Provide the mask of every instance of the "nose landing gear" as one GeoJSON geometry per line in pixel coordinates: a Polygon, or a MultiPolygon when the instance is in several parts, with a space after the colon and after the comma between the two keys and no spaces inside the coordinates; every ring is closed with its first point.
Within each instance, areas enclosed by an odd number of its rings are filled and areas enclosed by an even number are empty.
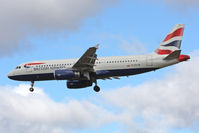
{"type": "Polygon", "coordinates": [[[30,92],[33,92],[34,90],[33,85],[34,87],[34,81],[31,81],[31,87],[29,89],[30,92]]]}

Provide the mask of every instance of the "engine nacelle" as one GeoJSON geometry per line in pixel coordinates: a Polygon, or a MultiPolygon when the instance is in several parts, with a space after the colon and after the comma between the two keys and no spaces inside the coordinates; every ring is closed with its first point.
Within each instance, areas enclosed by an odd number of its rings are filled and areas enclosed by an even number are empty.
{"type": "Polygon", "coordinates": [[[72,70],[55,70],[55,79],[58,80],[68,80],[78,78],[80,78],[80,72],[76,72],[72,70]]]}
{"type": "Polygon", "coordinates": [[[68,80],[67,83],[67,88],[72,89],[84,88],[87,87],[92,86],[92,82],[88,80],[68,80]]]}

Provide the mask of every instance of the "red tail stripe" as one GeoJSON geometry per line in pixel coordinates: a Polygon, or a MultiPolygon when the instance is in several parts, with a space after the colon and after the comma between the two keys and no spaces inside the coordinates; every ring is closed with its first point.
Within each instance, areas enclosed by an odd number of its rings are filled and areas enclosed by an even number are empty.
{"type": "Polygon", "coordinates": [[[182,28],[180,28],[175,31],[172,33],[168,35],[167,36],[164,40],[163,42],[165,42],[169,40],[174,37],[181,36],[183,35],[184,27],[182,28]]]}
{"type": "Polygon", "coordinates": [[[46,63],[28,63],[30,64],[25,64],[24,66],[37,65],[44,64],[46,63]]]}
{"type": "Polygon", "coordinates": [[[174,51],[168,50],[157,49],[155,52],[160,55],[165,55],[170,54],[174,51]]]}

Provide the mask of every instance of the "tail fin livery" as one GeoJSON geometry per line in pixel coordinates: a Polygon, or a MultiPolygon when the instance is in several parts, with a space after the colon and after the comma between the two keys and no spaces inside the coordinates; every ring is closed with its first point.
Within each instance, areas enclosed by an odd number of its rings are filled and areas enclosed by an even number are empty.
{"type": "Polygon", "coordinates": [[[182,38],[184,30],[185,25],[183,24],[178,24],[173,27],[173,28],[162,42],[158,48],[158,49],[155,50],[155,54],[156,53],[159,55],[166,55],[170,54],[175,51],[178,50],[180,50],[182,38]]]}

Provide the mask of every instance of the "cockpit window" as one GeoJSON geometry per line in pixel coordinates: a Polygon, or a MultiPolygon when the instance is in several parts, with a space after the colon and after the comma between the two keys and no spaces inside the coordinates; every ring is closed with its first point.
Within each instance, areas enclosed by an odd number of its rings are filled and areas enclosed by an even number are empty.
{"type": "Polygon", "coordinates": [[[21,69],[21,66],[17,66],[16,69],[21,69]]]}

